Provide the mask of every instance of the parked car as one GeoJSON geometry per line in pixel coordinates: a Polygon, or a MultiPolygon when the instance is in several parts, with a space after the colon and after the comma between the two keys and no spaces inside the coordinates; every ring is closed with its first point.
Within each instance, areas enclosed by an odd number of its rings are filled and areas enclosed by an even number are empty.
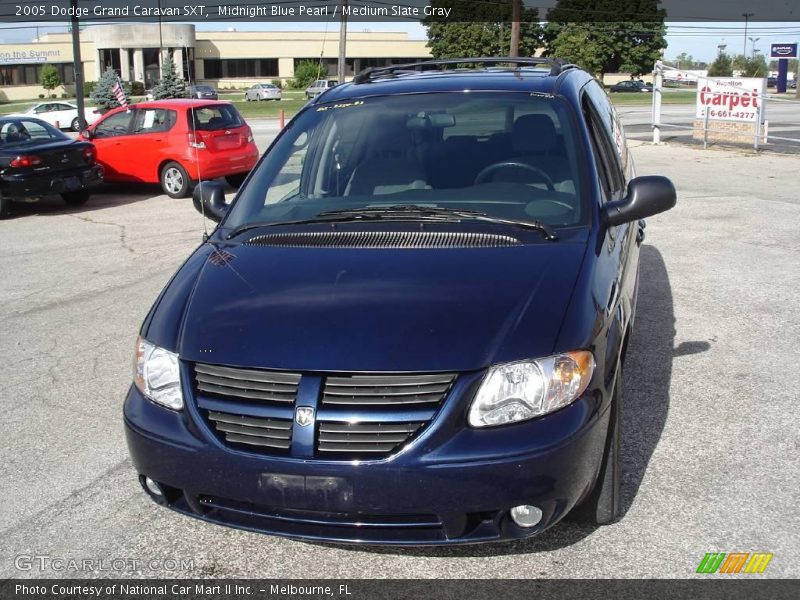
{"type": "Polygon", "coordinates": [[[97,150],[97,159],[105,167],[107,181],[128,181],[160,183],[165,193],[174,198],[186,197],[198,180],[225,177],[231,185],[238,186],[256,162],[259,155],[250,128],[232,104],[205,100],[174,99],[149,102],[109,111],[100,121],[81,134],[81,138],[93,141],[97,150]]]}
{"type": "Polygon", "coordinates": [[[268,84],[260,83],[254,85],[246,91],[244,96],[246,101],[277,100],[281,100],[282,96],[282,89],[278,86],[270,83],[268,84]]]}
{"type": "Polygon", "coordinates": [[[94,146],[90,142],[74,140],[43,120],[30,117],[5,116],[0,118],[0,219],[8,217],[13,201],[32,202],[50,194],[60,194],[67,204],[76,205],[85,203],[90,198],[90,189],[103,181],[103,169],[96,163],[94,146]]]}
{"type": "MultiPolygon", "coordinates": [[[[42,102],[34,105],[22,113],[11,115],[15,117],[24,116],[28,117],[32,116],[46,122],[54,127],[61,129],[68,129],[76,132],[80,130],[80,122],[78,118],[78,106],[70,102],[60,101],[52,101],[50,102],[42,102]]],[[[101,114],[99,110],[95,107],[85,107],[84,112],[85,120],[87,125],[95,122],[100,118],[101,114]]]]}
{"type": "Polygon", "coordinates": [[[611,92],[652,92],[653,90],[652,85],[643,82],[638,80],[625,80],[609,87],[611,92]]]}
{"type": "Polygon", "coordinates": [[[188,89],[188,93],[190,98],[213,100],[218,100],[218,91],[207,85],[191,85],[188,89]]]}
{"type": "Polygon", "coordinates": [[[571,514],[593,523],[609,523],[619,515],[622,384],[626,349],[634,323],[645,218],[673,207],[677,193],[668,179],[656,176],[635,177],[622,129],[603,86],[586,72],[552,59],[493,59],[461,59],[420,63],[421,68],[474,62],[481,68],[410,72],[408,67],[372,69],[309,103],[284,129],[229,206],[221,183],[205,182],[194,191],[195,206],[220,224],[178,270],[146,317],[135,346],[135,378],[123,406],[127,443],[144,490],[159,504],[206,521],[304,539],[384,544],[450,544],[530,537],[571,514]]]}
{"type": "Polygon", "coordinates": [[[767,87],[770,88],[775,88],[777,87],[778,79],[777,77],[768,77],[767,80],[767,87]]]}
{"type": "Polygon", "coordinates": [[[307,99],[313,98],[332,87],[338,86],[338,80],[334,79],[320,79],[313,82],[305,91],[305,95],[307,99]]]}

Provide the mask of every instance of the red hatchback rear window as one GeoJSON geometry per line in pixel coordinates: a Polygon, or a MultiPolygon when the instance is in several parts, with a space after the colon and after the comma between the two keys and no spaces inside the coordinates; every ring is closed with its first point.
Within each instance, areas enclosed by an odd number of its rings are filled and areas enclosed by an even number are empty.
{"type": "Polygon", "coordinates": [[[240,127],[245,124],[243,119],[236,109],[231,105],[221,104],[219,105],[214,105],[198,107],[190,109],[187,116],[190,124],[193,124],[193,128],[197,130],[210,131],[240,127]]]}

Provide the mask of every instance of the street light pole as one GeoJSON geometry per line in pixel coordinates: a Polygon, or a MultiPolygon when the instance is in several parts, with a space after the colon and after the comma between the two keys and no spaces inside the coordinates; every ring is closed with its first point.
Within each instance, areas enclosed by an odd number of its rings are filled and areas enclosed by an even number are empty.
{"type": "Polygon", "coordinates": [[[754,13],[750,12],[746,12],[741,14],[745,18],[744,41],[744,45],[743,56],[747,57],[746,56],[747,35],[748,25],[749,18],[754,16],[754,13]]]}
{"type": "Polygon", "coordinates": [[[760,37],[748,37],[749,40],[752,44],[752,49],[751,58],[755,57],[756,50],[755,46],[756,42],[760,40],[760,37]]]}
{"type": "Polygon", "coordinates": [[[338,54],[337,76],[339,85],[344,82],[346,71],[346,47],[347,25],[347,20],[346,9],[348,5],[348,0],[341,0],[340,31],[338,54]]]}
{"type": "Polygon", "coordinates": [[[86,128],[84,94],[84,79],[80,46],[80,31],[77,7],[77,0],[71,0],[72,13],[71,22],[71,29],[73,57],[73,67],[75,83],[75,87],[77,111],[77,116],[79,123],[79,130],[81,131],[86,128]]]}

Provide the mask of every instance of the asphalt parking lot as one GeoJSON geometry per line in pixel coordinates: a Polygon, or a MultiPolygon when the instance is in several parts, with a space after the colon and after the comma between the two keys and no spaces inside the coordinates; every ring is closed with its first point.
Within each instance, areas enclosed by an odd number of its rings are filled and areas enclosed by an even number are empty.
{"type": "MultiPolygon", "coordinates": [[[[0,367],[2,418],[0,487],[5,492],[0,514],[0,577],[168,576],[199,577],[369,577],[384,578],[691,577],[705,552],[761,551],[775,554],[764,577],[800,577],[800,512],[796,498],[800,483],[800,413],[797,409],[798,318],[800,202],[796,187],[796,157],[671,146],[636,145],[634,151],[639,173],[672,176],[680,194],[676,209],[650,220],[642,256],[639,310],[626,368],[623,416],[624,516],[614,525],[591,529],[564,522],[533,540],[507,544],[425,549],[361,548],[302,543],[205,524],[157,507],[141,492],[125,448],[121,418],[122,399],[130,383],[133,342],[145,313],[173,272],[200,242],[204,224],[189,200],[170,200],[155,187],[108,187],[77,210],[56,199],[15,207],[13,217],[0,223],[0,367]],[[24,559],[35,555],[58,559],[126,561],[121,571],[58,571],[24,559]]],[[[256,128],[262,150],[269,125],[256,128]]]]}

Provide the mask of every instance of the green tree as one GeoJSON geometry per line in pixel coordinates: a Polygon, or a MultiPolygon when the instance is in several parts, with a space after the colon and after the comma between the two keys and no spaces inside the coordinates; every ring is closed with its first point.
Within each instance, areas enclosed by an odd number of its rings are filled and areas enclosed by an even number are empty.
{"type": "Polygon", "coordinates": [[[319,62],[310,60],[299,61],[295,68],[294,73],[293,87],[300,89],[308,87],[311,83],[322,75],[322,71],[319,62]]]}
{"type": "MultiPolygon", "coordinates": [[[[452,9],[450,15],[446,20],[433,17],[425,18],[423,22],[427,29],[428,43],[432,56],[436,59],[464,57],[489,57],[506,56],[510,55],[512,0],[500,0],[496,2],[487,2],[483,0],[433,0],[429,3],[432,7],[452,9]]],[[[519,56],[534,56],[541,45],[541,28],[538,22],[538,10],[526,8],[523,4],[520,13],[520,33],[519,56]]]]}
{"type": "Polygon", "coordinates": [[[546,54],[574,62],[602,77],[605,73],[626,72],[636,75],[651,72],[655,61],[659,60],[667,45],[666,40],[665,12],[658,8],[659,0],[558,0],[557,5],[547,12],[548,23],[544,31],[546,54]],[[581,46],[576,47],[576,40],[581,40],[581,46]]]}
{"type": "Polygon", "coordinates": [[[62,84],[58,71],[54,65],[46,64],[41,68],[40,83],[43,88],[48,91],[51,91],[62,84]]]}
{"type": "Polygon", "coordinates": [[[187,94],[186,84],[183,78],[177,75],[176,68],[171,56],[167,55],[163,60],[161,67],[162,76],[159,82],[153,88],[152,93],[154,99],[158,100],[162,99],[181,98],[185,98],[187,94]]]}
{"type": "Polygon", "coordinates": [[[121,106],[111,90],[112,86],[119,80],[119,75],[114,69],[108,68],[101,76],[95,84],[89,96],[92,102],[102,109],[109,110],[121,106]]]}
{"type": "Polygon", "coordinates": [[[725,53],[720,53],[713,63],[709,67],[707,75],[711,77],[731,77],[733,74],[733,63],[731,57],[725,53]]]}
{"type": "Polygon", "coordinates": [[[765,57],[760,54],[750,57],[749,58],[741,54],[734,57],[732,61],[733,68],[739,72],[740,76],[745,77],[767,77],[769,71],[765,57]]]}

